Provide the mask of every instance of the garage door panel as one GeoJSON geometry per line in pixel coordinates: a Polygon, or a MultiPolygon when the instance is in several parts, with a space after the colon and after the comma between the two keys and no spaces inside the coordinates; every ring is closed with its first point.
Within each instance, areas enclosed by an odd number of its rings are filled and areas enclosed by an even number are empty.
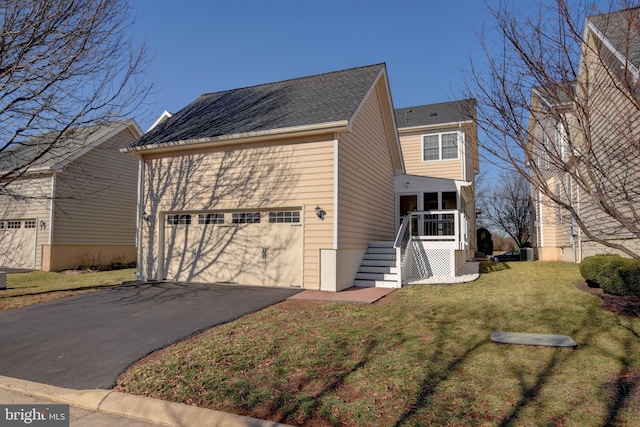
{"type": "Polygon", "coordinates": [[[16,268],[35,268],[36,233],[35,220],[0,220],[0,266],[16,268]]]}
{"type": "Polygon", "coordinates": [[[169,225],[165,230],[165,278],[169,280],[205,282],[226,282],[272,286],[300,286],[302,282],[302,224],[277,223],[273,224],[268,222],[268,214],[264,213],[259,223],[231,224],[193,224],[169,225]]]}

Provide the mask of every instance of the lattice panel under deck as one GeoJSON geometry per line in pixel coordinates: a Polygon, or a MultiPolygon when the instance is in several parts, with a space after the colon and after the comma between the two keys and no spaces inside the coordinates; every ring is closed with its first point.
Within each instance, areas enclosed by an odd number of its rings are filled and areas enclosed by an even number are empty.
{"type": "Polygon", "coordinates": [[[452,275],[450,267],[451,263],[452,251],[444,249],[429,249],[425,250],[421,243],[417,242],[413,242],[413,253],[412,266],[410,274],[410,280],[417,280],[432,277],[448,277],[452,275]]]}

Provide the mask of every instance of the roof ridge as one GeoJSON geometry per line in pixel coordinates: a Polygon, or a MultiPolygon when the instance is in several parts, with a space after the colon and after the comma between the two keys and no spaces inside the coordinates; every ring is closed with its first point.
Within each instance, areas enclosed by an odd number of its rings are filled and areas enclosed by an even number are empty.
{"type": "Polygon", "coordinates": [[[475,98],[464,98],[464,99],[450,101],[446,101],[435,103],[427,104],[413,105],[415,106],[400,107],[394,109],[396,110],[400,110],[416,108],[433,107],[446,104],[460,103],[462,102],[471,101],[476,102],[475,98]]]}
{"type": "Polygon", "coordinates": [[[233,91],[248,89],[277,84],[320,77],[323,76],[341,73],[379,66],[384,66],[386,69],[386,63],[384,62],[379,63],[367,65],[332,71],[310,75],[291,78],[272,82],[268,82],[254,85],[244,86],[242,87],[204,93],[199,96],[203,97],[233,91]]]}

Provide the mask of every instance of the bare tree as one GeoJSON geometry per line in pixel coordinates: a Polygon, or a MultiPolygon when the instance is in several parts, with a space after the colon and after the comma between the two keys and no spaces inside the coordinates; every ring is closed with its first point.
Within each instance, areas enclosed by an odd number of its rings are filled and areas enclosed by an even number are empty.
{"type": "Polygon", "coordinates": [[[495,186],[486,192],[477,196],[478,202],[486,221],[501,232],[511,236],[520,248],[530,240],[530,224],[532,204],[530,194],[530,185],[527,179],[518,174],[502,173],[495,186]]]}
{"type": "Polygon", "coordinates": [[[67,156],[71,149],[65,145],[65,134],[72,129],[110,122],[130,117],[139,107],[151,87],[146,75],[147,55],[144,45],[136,46],[129,32],[131,25],[129,3],[125,0],[0,0],[0,136],[0,194],[15,196],[9,184],[45,156],[67,156]]]}
{"type": "Polygon", "coordinates": [[[640,259],[640,245],[625,245],[620,239],[640,240],[640,92],[638,68],[640,64],[640,16],[637,2],[622,0],[610,4],[611,10],[599,10],[596,4],[585,1],[557,0],[531,3],[500,2],[496,7],[487,6],[495,21],[495,27],[484,29],[480,36],[488,66],[479,69],[472,60],[464,95],[478,100],[477,123],[487,136],[480,146],[494,161],[508,164],[512,171],[528,180],[541,198],[560,207],[573,227],[578,226],[585,238],[640,259]]]}

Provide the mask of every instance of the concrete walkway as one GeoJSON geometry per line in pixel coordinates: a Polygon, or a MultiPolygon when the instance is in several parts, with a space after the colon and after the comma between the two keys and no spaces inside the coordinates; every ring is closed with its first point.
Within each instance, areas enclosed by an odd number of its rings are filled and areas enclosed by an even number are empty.
{"type": "MultiPolygon", "coordinates": [[[[353,287],[337,292],[313,290],[304,290],[297,294],[287,298],[288,301],[306,301],[329,302],[345,302],[367,304],[371,304],[381,299],[396,290],[395,288],[353,287]]],[[[464,283],[474,281],[480,277],[479,270],[480,263],[476,261],[469,261],[461,268],[458,275],[454,277],[432,277],[425,279],[410,281],[408,285],[435,284],[447,284],[464,283]]]]}
{"type": "MultiPolygon", "coordinates": [[[[161,426],[191,427],[195,426],[266,427],[287,426],[283,424],[170,402],[106,390],[72,390],[8,377],[0,376],[0,403],[5,404],[36,405],[63,404],[69,405],[70,419],[70,427],[107,427],[117,426],[138,427],[161,426]]],[[[4,425],[4,414],[0,412],[0,425],[4,425]]]]}

